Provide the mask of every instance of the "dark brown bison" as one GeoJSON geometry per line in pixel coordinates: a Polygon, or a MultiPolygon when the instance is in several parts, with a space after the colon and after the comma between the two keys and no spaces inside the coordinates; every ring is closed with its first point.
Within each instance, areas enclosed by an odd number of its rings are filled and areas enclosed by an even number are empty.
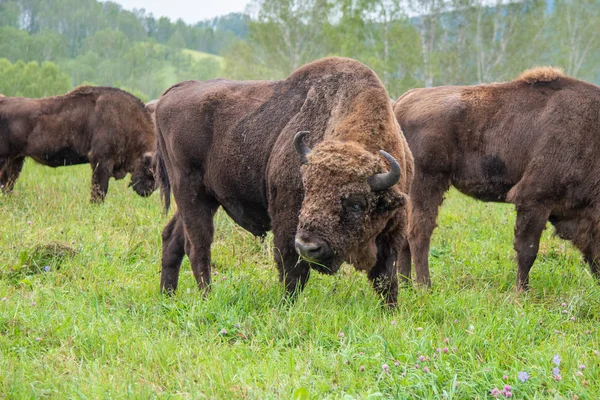
{"type": "Polygon", "coordinates": [[[41,164],[53,167],[90,163],[93,171],[91,197],[92,201],[102,201],[107,193],[110,176],[120,180],[128,173],[132,174],[130,186],[141,196],[147,196],[152,193],[155,185],[151,167],[152,156],[156,147],[154,129],[149,113],[139,99],[129,93],[115,88],[81,86],[62,96],[37,99],[5,97],[0,99],[0,183],[4,192],[10,192],[21,171],[25,157],[30,157],[41,164]]]}
{"type": "Polygon", "coordinates": [[[527,289],[529,271],[537,255],[540,237],[548,219],[555,226],[558,236],[572,241],[583,254],[594,275],[600,279],[598,260],[600,253],[600,162],[600,88],[564,75],[560,70],[546,67],[527,71],[511,82],[472,86],[453,86],[411,90],[401,97],[394,106],[396,116],[407,139],[415,161],[415,179],[410,194],[411,212],[408,235],[410,247],[401,253],[400,273],[409,277],[411,252],[414,260],[417,283],[430,285],[428,258],[430,239],[436,223],[436,217],[446,191],[452,185],[465,194],[480,200],[515,204],[517,213],[514,244],[518,261],[517,289],[527,289]]]}
{"type": "Polygon", "coordinates": [[[377,291],[382,294],[388,304],[394,304],[397,296],[397,277],[395,263],[397,252],[405,238],[406,220],[405,197],[412,177],[412,157],[394,115],[386,91],[373,71],[357,61],[341,58],[328,58],[303,66],[284,81],[237,82],[224,80],[182,82],[168,89],[159,100],[155,114],[158,144],[157,159],[160,181],[168,208],[171,186],[179,210],[163,231],[163,255],[161,289],[168,292],[176,289],[182,256],[188,254],[199,289],[206,291],[210,282],[210,248],[213,237],[213,216],[220,205],[237,224],[256,236],[264,236],[271,228],[274,234],[275,256],[281,279],[289,293],[300,290],[308,280],[310,268],[333,275],[345,260],[367,273],[377,291]]]}

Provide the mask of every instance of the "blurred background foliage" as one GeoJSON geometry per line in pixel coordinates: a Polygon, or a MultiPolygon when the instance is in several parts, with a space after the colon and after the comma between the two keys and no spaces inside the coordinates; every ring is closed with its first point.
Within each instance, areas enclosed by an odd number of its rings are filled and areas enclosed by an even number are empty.
{"type": "Polygon", "coordinates": [[[454,84],[472,84],[514,79],[522,70],[539,65],[553,65],[564,68],[568,74],[595,83],[600,82],[600,8],[595,0],[250,0],[246,14],[236,13],[193,24],[155,17],[144,10],[129,11],[110,1],[82,0],[0,0],[0,93],[12,96],[38,97],[59,94],[83,83],[121,87],[132,91],[146,101],[159,96],[170,84],[189,79],[204,80],[219,77],[238,79],[279,79],[311,60],[330,55],[348,56],[363,61],[377,72],[393,98],[414,87],[454,84]]]}

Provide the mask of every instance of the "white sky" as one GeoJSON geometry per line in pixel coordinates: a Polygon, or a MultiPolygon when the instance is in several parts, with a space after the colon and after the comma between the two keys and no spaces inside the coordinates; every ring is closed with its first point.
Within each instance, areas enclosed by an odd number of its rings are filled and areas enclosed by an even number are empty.
{"type": "Polygon", "coordinates": [[[109,0],[122,5],[123,9],[131,10],[135,8],[139,9],[144,8],[148,13],[152,13],[156,19],[162,16],[169,17],[174,22],[179,18],[183,19],[186,23],[192,24],[199,21],[213,18],[217,16],[224,15],[233,12],[243,12],[246,6],[251,0],[150,0],[109,0]]]}

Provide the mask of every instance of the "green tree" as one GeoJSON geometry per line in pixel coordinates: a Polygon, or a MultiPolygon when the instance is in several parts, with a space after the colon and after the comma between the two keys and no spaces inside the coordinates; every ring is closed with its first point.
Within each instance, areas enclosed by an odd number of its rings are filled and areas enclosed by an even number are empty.
{"type": "Polygon", "coordinates": [[[13,64],[8,60],[4,58],[0,60],[0,92],[8,96],[37,97],[45,97],[54,95],[63,94],[71,88],[71,84],[68,75],[60,71],[57,65],[51,62],[45,62],[40,65],[35,62],[24,63],[23,61],[19,61],[13,64]]]}

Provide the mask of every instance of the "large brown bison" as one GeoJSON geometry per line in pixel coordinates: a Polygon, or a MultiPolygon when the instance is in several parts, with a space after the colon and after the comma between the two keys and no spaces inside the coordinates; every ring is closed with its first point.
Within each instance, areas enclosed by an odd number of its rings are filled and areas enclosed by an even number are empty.
{"type": "Polygon", "coordinates": [[[147,196],[152,193],[155,185],[151,167],[152,156],[156,147],[154,129],[149,113],[139,99],[128,93],[116,88],[81,86],[62,96],[37,99],[6,97],[0,99],[0,183],[4,192],[11,192],[23,166],[25,157],[30,157],[41,164],[53,167],[90,163],[93,171],[91,197],[92,201],[102,201],[107,193],[110,176],[120,180],[128,173],[132,174],[131,185],[140,196],[147,196]]]}
{"type": "Polygon", "coordinates": [[[484,201],[514,203],[517,213],[514,243],[518,261],[517,289],[527,289],[529,271],[537,255],[540,237],[548,219],[555,227],[559,237],[572,241],[583,254],[594,275],[600,279],[598,259],[600,255],[600,130],[600,88],[564,75],[560,70],[546,67],[527,71],[511,82],[472,86],[453,86],[411,90],[401,97],[394,106],[396,116],[407,139],[415,161],[415,180],[410,193],[411,212],[409,234],[410,250],[404,251],[400,261],[400,273],[410,277],[412,252],[418,284],[430,285],[428,258],[430,239],[436,223],[436,217],[446,191],[452,185],[465,194],[484,201]]]}
{"type": "Polygon", "coordinates": [[[396,302],[398,284],[395,261],[405,235],[406,223],[405,195],[408,191],[412,175],[412,157],[394,115],[386,91],[373,71],[357,61],[343,58],[328,58],[303,66],[284,81],[237,82],[219,79],[205,82],[189,81],[175,85],[164,93],[157,104],[155,116],[158,142],[157,163],[167,208],[171,187],[179,210],[163,231],[163,259],[161,285],[163,292],[176,290],[183,251],[189,256],[198,287],[205,292],[210,282],[210,248],[213,237],[213,216],[220,205],[237,224],[255,235],[264,236],[271,228],[274,234],[275,256],[281,279],[289,293],[302,289],[309,277],[310,267],[327,274],[335,274],[344,260],[367,273],[375,288],[390,306],[396,302]]]}

